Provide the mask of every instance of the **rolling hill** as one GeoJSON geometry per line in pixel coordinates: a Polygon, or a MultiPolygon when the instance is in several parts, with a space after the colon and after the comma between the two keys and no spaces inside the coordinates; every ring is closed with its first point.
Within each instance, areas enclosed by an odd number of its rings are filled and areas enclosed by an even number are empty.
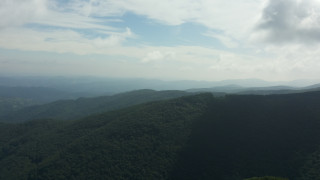
{"type": "Polygon", "coordinates": [[[165,91],[143,90],[138,90],[129,92],[117,94],[112,96],[105,96],[90,98],[81,98],[74,100],[61,100],[46,104],[42,105],[29,106],[18,110],[0,114],[0,121],[7,122],[20,122],[35,119],[40,119],[47,118],[56,119],[67,120],[84,117],[93,114],[114,110],[119,109],[133,105],[139,104],[152,101],[168,99],[175,98],[193,94],[181,91],[165,91]]]}
{"type": "Polygon", "coordinates": [[[41,104],[50,102],[62,99],[72,99],[83,95],[84,94],[69,93],[71,92],[62,91],[54,88],[42,87],[23,87],[17,86],[13,87],[5,86],[0,86],[0,97],[5,98],[16,98],[25,99],[31,101],[35,103],[41,104]]]}

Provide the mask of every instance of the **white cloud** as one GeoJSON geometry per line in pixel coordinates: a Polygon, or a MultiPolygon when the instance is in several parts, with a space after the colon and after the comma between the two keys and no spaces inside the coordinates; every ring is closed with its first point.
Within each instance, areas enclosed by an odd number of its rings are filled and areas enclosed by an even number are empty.
{"type": "MultiPolygon", "coordinates": [[[[56,29],[60,35],[65,31],[73,31],[76,35],[78,30],[84,29],[97,33],[106,34],[109,38],[102,36],[91,39],[93,43],[99,46],[106,44],[119,44],[116,42],[125,42],[116,33],[122,33],[125,29],[116,28],[106,25],[109,21],[119,21],[119,17],[126,12],[132,12],[149,18],[168,25],[179,25],[186,22],[198,23],[206,26],[211,29],[217,29],[223,31],[224,36],[220,35],[214,36],[228,47],[236,47],[236,43],[232,40],[246,37],[247,28],[251,25],[256,15],[260,5],[260,0],[232,0],[232,2],[226,2],[223,0],[200,0],[196,1],[192,0],[166,0],[162,1],[154,0],[89,0],[85,1],[81,0],[64,1],[46,0],[31,0],[27,1],[21,0],[2,0],[0,6],[0,13],[1,17],[6,17],[0,19],[0,27],[10,28],[30,24],[37,24],[41,26],[59,27],[63,29],[56,29]]],[[[83,41],[84,36],[79,36],[80,39],[74,41],[74,43],[83,41]]],[[[27,28],[23,28],[14,31],[21,31],[27,28]]],[[[40,32],[41,35],[45,36],[45,32],[40,32]]],[[[50,38],[49,32],[46,39],[50,38]]],[[[31,44],[34,42],[29,38],[31,44]]],[[[14,48],[12,45],[7,48],[14,48]]],[[[128,38],[134,36],[125,36],[128,38]]],[[[63,44],[58,45],[63,46],[63,44]]]]}
{"type": "Polygon", "coordinates": [[[30,29],[24,28],[7,28],[0,31],[0,47],[7,49],[14,49],[32,51],[43,51],[52,52],[65,53],[69,52],[77,54],[90,54],[94,53],[101,54],[107,54],[109,53],[114,54],[111,49],[119,46],[128,38],[134,37],[134,35],[128,27],[125,32],[119,33],[115,33],[105,38],[97,38],[91,39],[82,34],[75,31],[69,30],[58,30],[38,31],[30,29]]]}
{"type": "Polygon", "coordinates": [[[269,0],[264,9],[261,18],[256,27],[256,30],[251,38],[258,41],[268,42],[274,44],[301,43],[304,44],[316,43],[320,42],[320,1],[314,0],[269,0]]]}
{"type": "Polygon", "coordinates": [[[30,23],[36,23],[36,24],[49,26],[66,28],[83,29],[88,29],[104,31],[106,33],[111,33],[118,30],[119,29],[106,25],[101,25],[101,23],[110,21],[108,19],[104,20],[99,20],[85,16],[83,16],[73,13],[63,13],[52,11],[48,11],[48,13],[44,16],[38,16],[34,18],[33,19],[30,23]]]}
{"type": "Polygon", "coordinates": [[[75,3],[85,2],[83,1],[68,1],[72,3],[69,5],[67,1],[62,4],[66,6],[59,6],[58,1],[50,0],[4,0],[0,2],[0,16],[4,18],[0,18],[0,47],[7,49],[15,49],[33,51],[41,51],[56,52],[60,53],[65,52],[80,54],[100,53],[107,47],[119,46],[129,38],[134,38],[135,36],[133,32],[131,32],[130,28],[116,28],[106,25],[109,21],[117,21],[114,17],[99,19],[84,15],[83,10],[79,10],[75,3]],[[93,38],[78,30],[84,30],[94,34],[93,38]]]}
{"type": "Polygon", "coordinates": [[[199,23],[211,29],[218,29],[225,32],[226,34],[235,38],[243,38],[247,37],[249,27],[250,29],[258,17],[262,7],[261,5],[264,0],[233,0],[229,1],[221,0],[196,0],[198,1],[190,0],[161,0],[163,1],[153,0],[95,0],[85,3],[82,1],[75,1],[86,5],[80,6],[85,8],[79,11],[87,12],[90,8],[90,14],[101,16],[116,15],[121,15],[127,12],[132,12],[137,14],[146,16],[149,18],[168,25],[179,25],[188,22],[199,23]]]}
{"type": "Polygon", "coordinates": [[[72,12],[79,16],[88,17],[96,16],[101,17],[117,17],[121,16],[126,12],[132,12],[136,14],[145,16],[164,24],[171,25],[179,25],[188,22],[199,23],[211,29],[218,29],[225,32],[229,36],[236,38],[242,38],[247,36],[248,30],[251,27],[258,17],[262,7],[261,5],[264,0],[233,0],[229,1],[221,0],[196,0],[198,1],[190,0],[164,0],[160,1],[156,0],[90,0],[86,1],[80,0],[74,0],[68,3],[63,3],[63,6],[54,9],[59,9],[59,13],[67,10],[72,12]]]}
{"type": "Polygon", "coordinates": [[[0,3],[0,28],[4,28],[12,26],[16,26],[23,25],[32,21],[36,17],[45,15],[47,12],[47,0],[27,0],[29,1],[21,0],[1,0],[0,3]]]}
{"type": "Polygon", "coordinates": [[[135,35],[131,32],[130,28],[127,27],[125,32],[121,33],[114,33],[109,36],[110,37],[104,38],[95,38],[92,43],[98,47],[110,47],[119,46],[128,38],[133,38],[135,35]]]}
{"type": "Polygon", "coordinates": [[[208,32],[203,35],[217,39],[225,46],[229,48],[237,48],[239,45],[236,41],[232,39],[232,38],[222,34],[220,34],[213,32],[208,32]]]}
{"type": "Polygon", "coordinates": [[[173,52],[165,52],[163,53],[157,50],[155,51],[154,51],[147,53],[147,54],[143,59],[142,57],[142,62],[146,63],[147,62],[152,62],[156,61],[165,60],[173,59],[175,57],[175,53],[173,52]]]}
{"type": "Polygon", "coordinates": [[[317,78],[317,72],[320,67],[320,62],[318,57],[320,56],[320,47],[318,44],[320,41],[320,1],[316,0],[268,0],[261,14],[261,18],[257,22],[251,37],[252,42],[255,42],[256,47],[260,48],[262,54],[267,54],[269,57],[262,64],[266,64],[261,69],[261,71],[270,72],[271,76],[269,78],[272,76],[284,79],[311,78],[317,78]]]}

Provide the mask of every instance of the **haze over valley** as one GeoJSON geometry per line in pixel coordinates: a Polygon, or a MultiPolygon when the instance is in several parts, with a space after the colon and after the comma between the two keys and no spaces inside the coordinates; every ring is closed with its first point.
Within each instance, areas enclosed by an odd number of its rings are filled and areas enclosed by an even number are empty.
{"type": "Polygon", "coordinates": [[[0,179],[11,180],[28,180],[129,179],[169,179],[264,180],[320,180],[320,59],[320,0],[167,0],[160,1],[148,0],[0,0],[0,179]]]}

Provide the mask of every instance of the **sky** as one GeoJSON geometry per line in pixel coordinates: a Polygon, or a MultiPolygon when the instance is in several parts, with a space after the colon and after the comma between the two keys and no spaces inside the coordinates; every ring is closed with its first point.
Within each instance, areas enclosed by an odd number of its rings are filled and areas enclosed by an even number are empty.
{"type": "Polygon", "coordinates": [[[320,0],[9,0],[8,0],[0,0],[0,75],[34,75],[57,76],[92,76],[134,78],[153,78],[167,80],[200,80],[213,81],[229,79],[243,79],[252,78],[273,81],[286,81],[298,79],[319,79],[320,65],[320,0]]]}

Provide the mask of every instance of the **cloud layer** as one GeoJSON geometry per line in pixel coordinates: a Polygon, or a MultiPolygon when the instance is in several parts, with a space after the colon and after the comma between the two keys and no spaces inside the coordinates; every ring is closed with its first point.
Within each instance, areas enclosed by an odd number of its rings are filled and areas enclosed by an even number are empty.
{"type": "MultiPolygon", "coordinates": [[[[85,69],[69,70],[80,73],[113,75],[122,74],[128,76],[168,77],[186,79],[200,79],[213,80],[233,78],[259,78],[273,80],[284,80],[302,78],[316,78],[320,64],[318,58],[320,54],[320,1],[316,0],[211,0],[119,0],[72,0],[68,1],[52,0],[1,0],[0,5],[0,46],[3,51],[0,61],[0,65],[12,71],[20,64],[32,64],[39,63],[39,52],[60,53],[59,59],[41,60],[46,63],[37,65],[38,70],[56,67],[56,73],[67,56],[62,53],[72,53],[74,59],[83,59],[78,61],[72,61],[72,65],[68,64],[63,67],[81,66],[85,69]],[[200,37],[212,44],[203,42],[196,45],[186,39],[169,44],[157,45],[153,41],[146,42],[142,41],[144,34],[136,34],[137,19],[132,19],[125,21],[123,17],[129,14],[133,14],[144,20],[144,24],[156,24],[169,34],[169,27],[175,27],[177,31],[173,33],[179,34],[183,24],[190,24],[190,36],[200,37]],[[9,53],[8,49],[16,50],[22,54],[26,52],[35,52],[27,60],[21,61],[18,53],[9,53]],[[197,25],[203,28],[198,31],[192,31],[192,25],[197,25]],[[89,57],[99,55],[100,60],[95,60],[89,57]],[[58,61],[58,65],[49,66],[58,61]],[[104,69],[108,69],[108,74],[104,69]]],[[[161,39],[160,36],[153,39],[161,39]]],[[[143,29],[146,27],[137,27],[143,29]]]]}

